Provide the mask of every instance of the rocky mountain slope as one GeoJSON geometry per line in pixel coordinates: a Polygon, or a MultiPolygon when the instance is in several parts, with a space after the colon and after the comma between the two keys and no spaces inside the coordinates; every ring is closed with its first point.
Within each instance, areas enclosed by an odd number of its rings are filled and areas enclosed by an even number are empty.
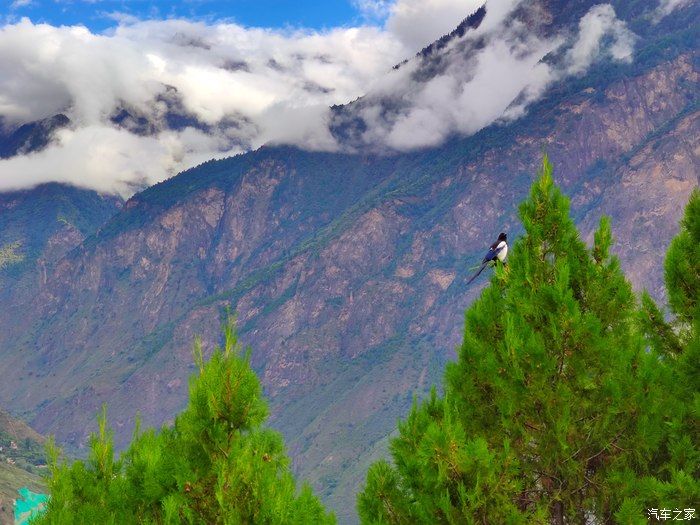
{"type": "MultiPolygon", "coordinates": [[[[136,195],[96,233],[57,234],[57,242],[67,242],[45,266],[37,256],[23,275],[24,291],[0,318],[0,402],[70,447],[83,447],[100,405],[105,402],[120,445],[129,440],[137,410],[149,426],[167,422],[185,404],[188,375],[194,370],[190,350],[193,335],[200,334],[209,347],[215,342],[223,309],[236,311],[242,339],[253,348],[252,363],[260,373],[273,406],[273,424],[284,433],[299,475],[311,481],[344,522],[353,518],[354,495],[370,461],[385,451],[387,435],[412,401],[440,380],[442,368],[461,339],[462,313],[479,291],[479,284],[465,287],[467,275],[497,231],[519,232],[515,206],[524,198],[545,148],[555,167],[555,179],[572,198],[573,214],[588,237],[603,212],[612,215],[617,251],[634,285],[662,298],[662,260],[687,198],[700,174],[697,35],[700,8],[693,4],[657,23],[635,2],[615,2],[615,8],[639,37],[632,63],[600,62],[586,74],[558,82],[519,119],[490,126],[470,137],[453,137],[438,147],[393,155],[312,153],[289,147],[266,147],[246,155],[204,164],[136,195]]],[[[532,2],[545,26],[573,24],[593,2],[532,2]]],[[[353,140],[357,118],[347,118],[335,130],[353,140]]],[[[14,286],[9,267],[0,270],[1,295],[14,286]]],[[[0,221],[15,220],[16,212],[0,199],[0,221]]],[[[340,115],[353,117],[352,105],[338,110],[340,115]]],[[[46,254],[53,244],[48,234],[42,244],[46,254]]],[[[440,47],[425,56],[442,57],[440,47]]]]}
{"type": "MultiPolygon", "coordinates": [[[[95,192],[61,184],[44,184],[28,190],[0,193],[0,300],[3,305],[3,313],[0,317],[0,331],[9,333],[23,316],[27,306],[34,298],[38,287],[47,281],[49,275],[53,273],[54,265],[91,235],[119,210],[123,202],[119,197],[100,195],[95,192]]],[[[0,355],[4,361],[10,359],[14,353],[5,346],[0,344],[0,355]]]]}

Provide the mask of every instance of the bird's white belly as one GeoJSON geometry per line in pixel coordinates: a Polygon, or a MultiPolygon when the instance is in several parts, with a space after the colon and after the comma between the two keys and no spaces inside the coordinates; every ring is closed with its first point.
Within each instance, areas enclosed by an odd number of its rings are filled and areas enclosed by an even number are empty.
{"type": "Polygon", "coordinates": [[[504,245],[502,249],[497,253],[497,257],[500,262],[504,262],[505,259],[507,255],[508,250],[508,246],[504,245]]]}

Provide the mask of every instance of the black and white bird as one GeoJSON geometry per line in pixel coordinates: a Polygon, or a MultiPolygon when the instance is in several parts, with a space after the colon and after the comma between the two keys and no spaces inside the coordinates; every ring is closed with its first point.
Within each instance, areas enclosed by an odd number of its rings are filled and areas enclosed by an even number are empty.
{"type": "Polygon", "coordinates": [[[501,232],[498,237],[498,238],[490,247],[487,253],[484,257],[480,266],[476,273],[470,278],[467,284],[469,284],[480,275],[481,272],[492,262],[499,261],[504,264],[508,252],[507,237],[506,233],[501,232]]]}

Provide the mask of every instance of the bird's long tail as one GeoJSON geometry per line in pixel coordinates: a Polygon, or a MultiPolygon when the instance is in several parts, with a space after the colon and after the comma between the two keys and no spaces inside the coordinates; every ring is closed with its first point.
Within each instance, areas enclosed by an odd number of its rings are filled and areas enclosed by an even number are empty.
{"type": "Polygon", "coordinates": [[[480,267],[476,273],[471,277],[467,283],[467,285],[471,284],[471,282],[475,280],[486,267],[488,264],[488,262],[484,262],[480,267]]]}

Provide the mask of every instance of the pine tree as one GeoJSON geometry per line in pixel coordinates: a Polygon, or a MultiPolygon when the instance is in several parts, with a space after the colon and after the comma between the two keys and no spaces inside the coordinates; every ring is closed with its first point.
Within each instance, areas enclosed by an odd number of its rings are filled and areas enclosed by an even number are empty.
{"type": "Polygon", "coordinates": [[[679,233],[671,242],[665,262],[665,279],[671,317],[668,321],[646,292],[642,298],[642,327],[650,347],[662,356],[659,362],[664,371],[665,385],[661,393],[665,419],[664,423],[665,433],[663,441],[653,458],[657,468],[653,475],[640,479],[635,486],[626,486],[627,492],[637,492],[636,498],[650,507],[672,509],[691,508],[700,501],[700,191],[696,189],[692,193],[684,214],[679,233]]]}
{"type": "Polygon", "coordinates": [[[334,523],[334,517],[328,514],[306,484],[297,492],[281,436],[276,431],[262,427],[269,411],[259,381],[249,365],[249,352],[243,354],[231,322],[224,327],[224,347],[216,349],[210,359],[205,362],[200,344],[195,344],[194,356],[200,372],[191,378],[189,404],[170,427],[142,432],[138,428],[130,447],[115,461],[111,434],[107,427],[105,413],[101,414],[98,434],[92,437],[90,459],[67,464],[59,461],[57,448],[52,447],[50,454],[50,498],[46,512],[37,523],[107,524],[154,523],[251,524],[334,523]]]}
{"type": "MultiPolygon", "coordinates": [[[[568,201],[553,183],[550,164],[545,157],[540,175],[533,185],[529,197],[518,209],[526,234],[514,244],[507,267],[496,267],[491,283],[466,313],[464,340],[455,363],[447,365],[443,396],[434,391],[424,403],[416,403],[390,446],[394,465],[382,460],[370,467],[365,488],[357,498],[362,523],[487,523],[522,524],[609,523],[617,513],[639,503],[635,493],[621,490],[653,470],[649,460],[663,438],[661,399],[658,395],[663,372],[655,352],[646,350],[638,327],[636,299],[615,258],[609,254],[612,239],[609,219],[603,217],[590,251],[580,239],[569,213],[568,201]]],[[[623,522],[647,523],[645,508],[636,507],[634,517],[623,522]]]]}
{"type": "Polygon", "coordinates": [[[665,278],[670,306],[672,311],[680,322],[686,324],[688,329],[693,329],[695,338],[699,335],[695,324],[700,320],[700,190],[695,189],[689,199],[681,225],[681,231],[673,240],[669,248],[665,264],[665,278]]]}

